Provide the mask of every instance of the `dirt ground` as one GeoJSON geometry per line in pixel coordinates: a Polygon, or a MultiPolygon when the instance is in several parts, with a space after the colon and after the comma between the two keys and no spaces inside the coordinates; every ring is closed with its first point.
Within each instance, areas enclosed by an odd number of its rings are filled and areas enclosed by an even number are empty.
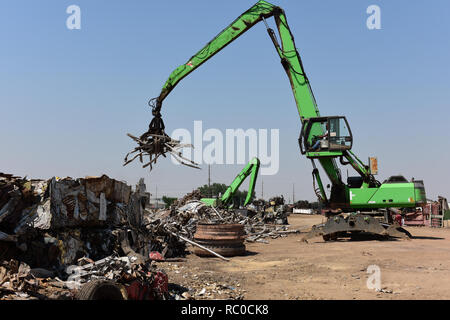
{"type": "Polygon", "coordinates": [[[306,230],[299,234],[291,234],[284,238],[270,239],[269,244],[259,243],[246,243],[247,256],[234,257],[228,262],[215,258],[202,258],[190,253],[184,261],[160,264],[168,273],[170,282],[199,290],[205,288],[198,299],[347,299],[450,299],[450,228],[410,227],[405,228],[413,235],[413,239],[385,241],[375,240],[358,241],[342,240],[325,243],[321,237],[310,239],[308,243],[300,242],[301,238],[309,227],[322,221],[323,216],[289,215],[289,222],[291,229],[306,230]],[[378,265],[381,273],[381,291],[367,288],[367,281],[370,274],[366,271],[369,265],[378,265]],[[216,289],[228,287],[225,293],[216,289]]]}

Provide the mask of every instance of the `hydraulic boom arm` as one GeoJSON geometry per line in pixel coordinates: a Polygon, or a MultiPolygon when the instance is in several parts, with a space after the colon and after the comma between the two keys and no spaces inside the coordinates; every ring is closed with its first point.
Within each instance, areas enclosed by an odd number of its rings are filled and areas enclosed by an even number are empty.
{"type": "Polygon", "coordinates": [[[249,203],[252,198],[253,192],[255,188],[258,171],[259,171],[260,163],[259,159],[255,157],[250,161],[236,177],[227,189],[221,198],[222,203],[225,205],[229,204],[233,196],[245,179],[250,175],[250,178],[248,190],[244,205],[245,207],[249,203]]]}
{"type": "Polygon", "coordinates": [[[281,59],[281,62],[288,75],[294,94],[301,120],[319,116],[319,112],[299,55],[295,46],[294,38],[289,28],[283,9],[261,0],[241,15],[198,52],[194,55],[184,64],[180,66],[173,71],[164,85],[159,96],[153,101],[154,105],[154,113],[158,115],[161,109],[162,103],[167,96],[181,80],[252,27],[259,22],[268,18],[274,16],[281,40],[281,47],[273,30],[268,27],[268,32],[281,59]]]}
{"type": "MultiPolygon", "coordinates": [[[[260,21],[264,21],[271,39],[281,60],[281,63],[288,76],[293,92],[300,118],[302,122],[308,118],[320,116],[319,111],[299,54],[296,48],[293,36],[287,23],[286,15],[282,9],[265,1],[261,0],[241,15],[222,31],[184,64],[180,66],[173,71],[164,85],[159,96],[153,99],[149,103],[153,109],[154,121],[160,122],[162,102],[181,80],[260,21]],[[272,17],[274,17],[281,42],[281,46],[276,37],[274,30],[268,27],[265,19],[272,17]]],[[[321,158],[319,161],[333,185],[343,185],[338,168],[333,158],[321,158]]],[[[313,128],[313,133],[317,135],[323,135],[323,130],[319,127],[313,128]]],[[[321,187],[322,198],[326,200],[325,192],[323,187],[321,187]]]]}
{"type": "Polygon", "coordinates": [[[232,182],[228,187],[220,199],[219,204],[216,198],[204,198],[200,200],[203,202],[211,206],[215,206],[220,205],[225,206],[229,206],[232,200],[234,195],[246,178],[250,176],[249,186],[245,201],[243,205],[244,207],[251,201],[253,193],[255,189],[257,177],[260,165],[260,162],[258,158],[254,157],[248,163],[241,171],[232,182]]]}

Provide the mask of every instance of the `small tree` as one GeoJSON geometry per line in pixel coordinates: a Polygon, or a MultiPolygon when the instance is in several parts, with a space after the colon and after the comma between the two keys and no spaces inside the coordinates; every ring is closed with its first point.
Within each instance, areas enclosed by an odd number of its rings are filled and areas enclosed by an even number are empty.
{"type": "Polygon", "coordinates": [[[205,197],[209,198],[212,197],[219,197],[219,196],[224,194],[227,188],[228,187],[224,184],[214,183],[210,186],[206,185],[206,184],[201,187],[199,187],[200,192],[204,198],[205,197]]]}
{"type": "Polygon", "coordinates": [[[166,209],[170,207],[175,200],[177,200],[177,198],[163,196],[162,199],[165,204],[165,207],[166,209]]]}

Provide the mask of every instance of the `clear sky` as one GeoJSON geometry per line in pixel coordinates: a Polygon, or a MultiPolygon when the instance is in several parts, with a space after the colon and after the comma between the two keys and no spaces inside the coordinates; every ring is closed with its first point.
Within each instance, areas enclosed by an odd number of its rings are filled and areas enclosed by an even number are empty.
{"type": "MultiPolygon", "coordinates": [[[[170,160],[162,159],[151,173],[136,162],[123,168],[123,156],[135,146],[125,133],[142,134],[152,118],[147,99],[157,96],[171,71],[191,56],[256,1],[169,1],[5,0],[0,2],[0,109],[0,171],[37,178],[60,176],[79,177],[106,174],[134,185],[140,177],[145,177],[149,191],[159,195],[180,196],[207,182],[207,167],[200,171],[186,167],[174,166],[170,160]],[[68,30],[66,8],[73,3],[81,8],[81,30],[68,30]]],[[[450,117],[450,21],[448,17],[450,2],[446,0],[420,1],[349,0],[345,1],[320,0],[312,1],[276,0],[272,2],[284,8],[322,115],[345,115],[350,123],[354,138],[354,152],[364,161],[370,156],[378,156],[380,181],[396,173],[424,180],[428,198],[449,197],[450,163],[449,123],[450,117]],[[368,30],[366,8],[373,3],[381,8],[381,30],[368,30]]],[[[260,197],[263,180],[265,197],[282,194],[289,200],[292,196],[292,185],[295,184],[295,199],[314,200],[310,162],[299,153],[297,141],[301,126],[289,83],[263,25],[259,24],[183,80],[165,101],[163,113],[168,133],[177,128],[193,129],[193,120],[202,120],[204,128],[253,128],[280,129],[280,169],[277,175],[259,177],[256,193],[260,197]]],[[[243,165],[212,165],[212,181],[229,184],[243,165]]]]}

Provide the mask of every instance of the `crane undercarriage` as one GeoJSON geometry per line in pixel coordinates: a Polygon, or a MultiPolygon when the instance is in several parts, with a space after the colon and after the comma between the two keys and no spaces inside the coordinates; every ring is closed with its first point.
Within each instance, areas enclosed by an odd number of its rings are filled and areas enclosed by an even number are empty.
{"type": "Polygon", "coordinates": [[[403,228],[396,222],[389,224],[376,217],[369,215],[357,213],[351,213],[347,214],[339,214],[329,218],[325,223],[314,225],[310,231],[301,240],[307,242],[307,240],[315,237],[322,236],[325,241],[337,240],[339,238],[345,238],[350,237],[354,239],[366,234],[374,235],[385,239],[390,237],[410,239],[411,235],[408,231],[403,228]]]}

